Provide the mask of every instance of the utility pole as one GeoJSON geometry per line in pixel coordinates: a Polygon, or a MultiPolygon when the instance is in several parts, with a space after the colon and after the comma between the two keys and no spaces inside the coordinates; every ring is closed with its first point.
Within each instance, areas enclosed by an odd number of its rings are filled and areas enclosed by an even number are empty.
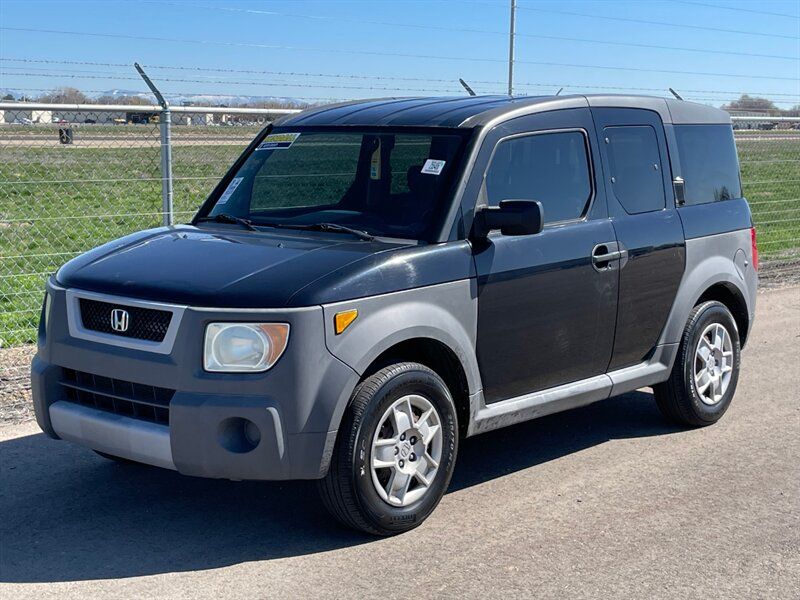
{"type": "Polygon", "coordinates": [[[514,58],[515,32],[515,16],[517,5],[516,0],[511,0],[510,13],[509,47],[508,79],[508,95],[513,96],[513,80],[514,58]]]}

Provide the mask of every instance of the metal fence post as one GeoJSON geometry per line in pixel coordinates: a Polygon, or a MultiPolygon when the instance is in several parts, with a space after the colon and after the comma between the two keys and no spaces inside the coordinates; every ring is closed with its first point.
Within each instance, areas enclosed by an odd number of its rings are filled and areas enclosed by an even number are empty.
{"type": "Polygon", "coordinates": [[[161,164],[162,196],[162,220],[164,225],[174,225],[173,192],[171,132],[171,111],[168,103],[158,89],[138,63],[134,63],[135,68],[153,93],[162,108],[159,119],[161,164]]]}
{"type": "Polygon", "coordinates": [[[160,120],[159,124],[160,134],[161,167],[162,187],[162,201],[163,225],[174,225],[173,190],[172,161],[171,130],[171,112],[168,105],[163,108],[160,114],[160,120]]]}

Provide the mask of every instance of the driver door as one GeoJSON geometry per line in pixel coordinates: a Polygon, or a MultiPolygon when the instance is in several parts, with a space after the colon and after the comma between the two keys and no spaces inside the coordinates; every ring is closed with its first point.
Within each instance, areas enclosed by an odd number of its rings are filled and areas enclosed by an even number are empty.
{"type": "Polygon", "coordinates": [[[616,249],[616,238],[606,210],[605,195],[592,158],[598,155],[596,138],[589,109],[570,109],[515,119],[491,131],[481,151],[490,153],[478,204],[496,205],[507,199],[538,200],[544,208],[544,230],[539,234],[507,237],[496,231],[473,245],[478,279],[478,310],[477,355],[487,404],[577,381],[605,373],[613,348],[616,315],[619,259],[602,260],[616,249]]]}

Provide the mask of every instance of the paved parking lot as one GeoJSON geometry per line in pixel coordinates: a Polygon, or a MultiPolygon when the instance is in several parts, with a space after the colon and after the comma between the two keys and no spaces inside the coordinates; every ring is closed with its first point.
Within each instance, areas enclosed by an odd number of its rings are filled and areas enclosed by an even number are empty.
{"type": "Polygon", "coordinates": [[[760,293],[757,326],[743,355],[743,370],[734,404],[719,425],[686,432],[663,423],[647,390],[475,438],[463,442],[452,487],[430,520],[412,533],[390,539],[375,539],[352,533],[330,522],[309,484],[206,481],[146,467],[118,466],[80,448],[44,437],[33,423],[0,427],[0,594],[3,598],[44,597],[382,597],[386,598],[475,597],[797,598],[800,587],[800,287],[760,293]]]}

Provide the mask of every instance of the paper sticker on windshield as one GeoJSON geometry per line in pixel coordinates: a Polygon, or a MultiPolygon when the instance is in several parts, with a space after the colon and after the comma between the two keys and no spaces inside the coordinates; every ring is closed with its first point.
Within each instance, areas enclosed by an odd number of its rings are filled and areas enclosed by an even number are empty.
{"type": "Polygon", "coordinates": [[[439,175],[442,171],[446,163],[447,162],[443,160],[427,159],[422,168],[420,173],[426,174],[439,175]]]}
{"type": "Polygon", "coordinates": [[[267,135],[257,149],[258,150],[264,150],[285,149],[289,148],[300,135],[300,133],[279,133],[267,135]]]}
{"type": "Polygon", "coordinates": [[[234,177],[231,181],[226,189],[217,202],[217,205],[221,205],[227,202],[244,179],[243,177],[234,177]]]}

